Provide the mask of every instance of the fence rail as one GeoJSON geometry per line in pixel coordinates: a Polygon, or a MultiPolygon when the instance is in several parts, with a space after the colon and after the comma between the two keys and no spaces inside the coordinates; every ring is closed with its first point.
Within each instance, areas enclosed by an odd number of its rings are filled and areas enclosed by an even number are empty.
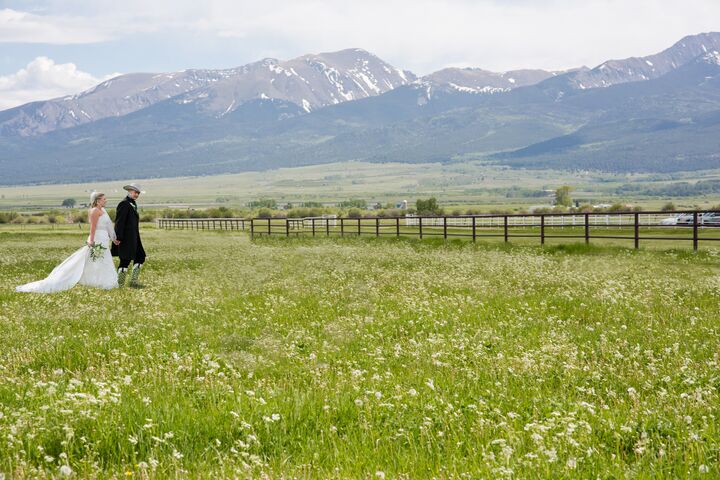
{"type": "Polygon", "coordinates": [[[632,240],[635,248],[639,248],[640,242],[666,240],[692,242],[693,249],[697,250],[699,242],[720,241],[719,237],[699,233],[720,232],[720,223],[704,223],[703,215],[711,211],[699,211],[668,212],[576,213],[523,214],[459,216],[412,216],[402,217],[279,219],[249,219],[251,236],[363,236],[402,236],[455,238],[460,237],[470,238],[475,242],[478,238],[497,237],[507,242],[512,238],[536,238],[544,245],[548,239],[583,239],[587,244],[592,239],[609,239],[632,240]],[[674,218],[678,223],[670,224],[674,218]]]}
{"type": "Polygon", "coordinates": [[[158,228],[169,229],[209,230],[246,230],[250,223],[248,219],[234,218],[208,218],[186,219],[162,218],[157,220],[157,224],[158,228]]]}
{"type": "Polygon", "coordinates": [[[501,214],[462,216],[416,216],[394,217],[340,218],[331,217],[264,219],[217,218],[184,219],[162,218],[157,220],[158,227],[166,229],[211,230],[249,230],[252,237],[265,235],[276,236],[413,236],[421,239],[430,237],[455,238],[468,238],[475,242],[478,238],[500,238],[506,242],[513,238],[536,238],[544,245],[548,239],[579,239],[589,243],[593,239],[615,239],[633,241],[635,249],[644,241],[688,241],[696,251],[699,243],[720,241],[720,226],[717,215],[713,221],[705,221],[705,214],[714,212],[698,210],[675,212],[562,213],[534,214],[501,214]]]}

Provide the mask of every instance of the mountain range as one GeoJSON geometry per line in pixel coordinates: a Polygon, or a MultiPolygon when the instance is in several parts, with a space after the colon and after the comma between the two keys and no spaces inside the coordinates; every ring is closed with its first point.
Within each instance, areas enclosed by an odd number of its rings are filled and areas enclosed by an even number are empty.
{"type": "Polygon", "coordinates": [[[587,169],[620,172],[663,172],[720,168],[720,32],[687,36],[657,55],[605,62],[592,69],[583,67],[566,71],[522,70],[498,73],[476,68],[448,68],[420,77],[391,65],[365,50],[353,49],[304,56],[286,61],[266,59],[236,68],[221,70],[191,70],[160,74],[140,73],[118,76],[80,94],[23,105],[0,112],[0,184],[84,181],[161,176],[202,175],[353,160],[381,162],[459,162],[475,159],[523,168],[587,169]]]}

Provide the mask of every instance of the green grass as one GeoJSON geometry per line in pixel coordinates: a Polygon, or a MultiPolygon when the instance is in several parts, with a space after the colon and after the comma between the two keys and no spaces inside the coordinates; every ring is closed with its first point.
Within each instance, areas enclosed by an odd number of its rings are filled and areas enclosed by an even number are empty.
{"type": "Polygon", "coordinates": [[[100,291],[80,287],[53,295],[15,294],[14,285],[41,278],[84,239],[77,227],[6,229],[0,229],[0,467],[6,478],[56,478],[67,464],[75,477],[305,478],[708,478],[720,476],[719,389],[720,251],[634,250],[611,246],[549,245],[544,248],[514,244],[373,239],[251,239],[241,232],[162,231],[144,227],[143,240],[149,255],[140,290],[100,291]]]}

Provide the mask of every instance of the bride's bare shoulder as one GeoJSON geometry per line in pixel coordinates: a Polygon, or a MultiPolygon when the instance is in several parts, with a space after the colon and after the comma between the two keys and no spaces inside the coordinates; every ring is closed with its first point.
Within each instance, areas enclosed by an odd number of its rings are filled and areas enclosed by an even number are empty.
{"type": "Polygon", "coordinates": [[[100,207],[94,207],[90,209],[89,214],[92,217],[98,216],[102,214],[103,213],[103,209],[100,207]]]}

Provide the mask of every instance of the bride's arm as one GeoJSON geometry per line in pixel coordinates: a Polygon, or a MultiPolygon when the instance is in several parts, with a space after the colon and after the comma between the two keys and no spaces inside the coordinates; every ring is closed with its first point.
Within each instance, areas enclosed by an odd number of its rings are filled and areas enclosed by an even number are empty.
{"type": "Polygon", "coordinates": [[[101,213],[101,209],[95,208],[90,211],[89,217],[90,221],[90,234],[88,242],[89,246],[94,244],[94,239],[98,221],[101,213]]]}

